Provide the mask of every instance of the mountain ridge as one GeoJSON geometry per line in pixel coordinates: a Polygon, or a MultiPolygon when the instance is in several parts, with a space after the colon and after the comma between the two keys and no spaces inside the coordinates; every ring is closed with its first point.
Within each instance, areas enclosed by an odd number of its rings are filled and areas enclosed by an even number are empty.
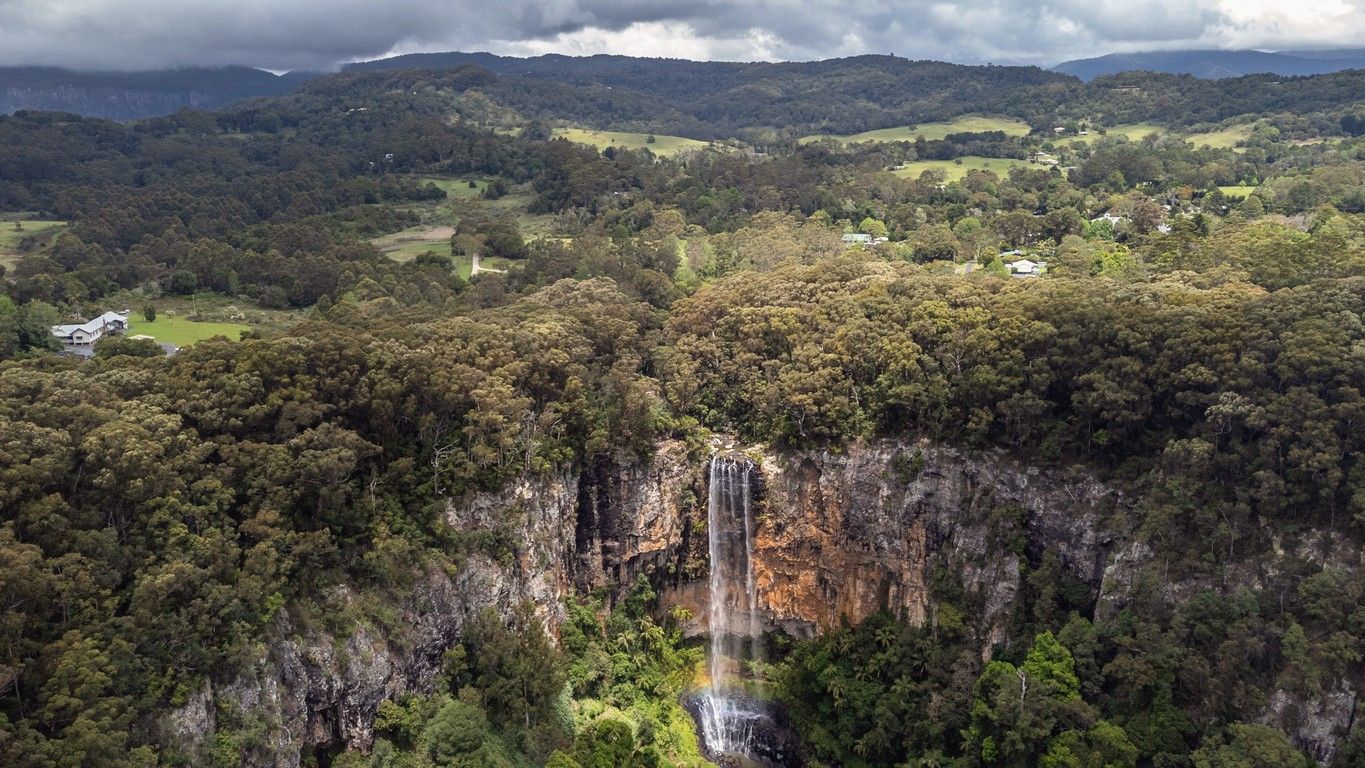
{"type": "MultiPolygon", "coordinates": [[[[611,54],[576,56],[553,54],[523,58],[480,52],[417,53],[348,64],[337,74],[351,76],[406,69],[442,70],[475,65],[501,81],[507,107],[526,109],[528,100],[578,105],[640,102],[686,109],[710,139],[731,136],[738,130],[790,124],[795,112],[812,131],[853,133],[873,128],[950,118],[962,111],[954,105],[968,102],[997,113],[1036,118],[1068,93],[1074,96],[1094,80],[1133,79],[1132,69],[1158,73],[1135,76],[1166,91],[1185,89],[1174,78],[1192,75],[1199,78],[1256,78],[1255,73],[1275,72],[1274,76],[1321,76],[1365,66],[1365,48],[1273,53],[1254,51],[1180,51],[1145,54],[1120,54],[1061,63],[1057,67],[969,65],[873,54],[805,62],[732,62],[636,57],[611,54]]],[[[83,72],[47,67],[0,67],[0,115],[27,109],[64,112],[117,120],[132,120],[169,114],[184,108],[213,110],[249,99],[290,94],[309,82],[335,75],[296,71],[280,75],[248,67],[194,68],[132,72],[83,72]]],[[[551,117],[582,122],[581,108],[551,117]]],[[[1215,122],[1229,116],[1219,109],[1203,119],[1215,122]]],[[[1237,91],[1266,85],[1250,82],[1229,87],[1237,91]]],[[[658,127],[640,124],[626,129],[654,130],[658,127]]],[[[617,116],[612,123],[642,123],[617,116]]]]}
{"type": "Polygon", "coordinates": [[[292,91],[305,82],[316,77],[317,73],[301,72],[279,75],[249,67],[194,67],[136,72],[86,72],[53,67],[0,67],[0,115],[26,109],[65,112],[119,120],[129,120],[168,114],[183,108],[214,109],[251,97],[281,95],[292,91]]]}
{"type": "Polygon", "coordinates": [[[1314,51],[1297,51],[1221,50],[1216,49],[1159,51],[1108,54],[1103,56],[1065,61],[1053,66],[1051,70],[1075,76],[1087,82],[1097,77],[1131,71],[1150,71],[1171,74],[1188,74],[1205,79],[1219,79],[1266,73],[1287,76],[1301,76],[1327,74],[1347,69],[1365,69],[1365,48],[1343,48],[1314,51]]]}

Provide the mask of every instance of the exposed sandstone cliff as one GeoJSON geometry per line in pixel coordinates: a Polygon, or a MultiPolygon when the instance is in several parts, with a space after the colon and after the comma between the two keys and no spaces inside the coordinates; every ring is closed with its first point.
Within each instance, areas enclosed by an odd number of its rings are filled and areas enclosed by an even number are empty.
{"type": "MultiPolygon", "coordinates": [[[[307,746],[367,748],[372,740],[372,722],[380,701],[407,691],[429,691],[444,651],[459,640],[465,619],[490,606],[502,611],[532,600],[552,633],[563,617],[563,599],[574,589],[624,589],[642,572],[661,588],[661,605],[690,608],[689,634],[706,632],[706,461],[678,442],[665,442],[648,461],[625,456],[573,473],[521,480],[498,493],[477,494],[449,503],[447,521],[464,531],[493,533],[511,545],[511,556],[470,555],[451,571],[432,569],[414,582],[395,622],[367,621],[360,597],[341,589],[333,598],[338,605],[356,603],[354,627],[347,632],[297,628],[284,615],[256,661],[234,679],[207,687],[164,721],[167,732],[193,752],[215,730],[217,712],[250,712],[268,736],[246,756],[247,764],[295,766],[307,746]]],[[[801,637],[887,609],[914,623],[934,622],[937,608],[931,583],[945,574],[960,586],[984,656],[1003,639],[1028,567],[1052,553],[1070,579],[1088,587],[1097,613],[1118,610],[1153,553],[1123,529],[1124,495],[1082,471],[1035,467],[996,455],[966,452],[922,441],[877,441],[851,445],[841,452],[744,450],[760,471],[752,473],[756,516],[754,565],[762,624],[801,637]]],[[[1356,694],[1349,686],[1318,702],[1273,698],[1264,718],[1281,725],[1309,752],[1326,759],[1348,725],[1356,694]]],[[[1169,585],[1173,595],[1201,588],[1185,583],[1169,585]]],[[[1260,578],[1254,567],[1246,575],[1252,585],[1260,578]]]]}
{"type": "Polygon", "coordinates": [[[847,621],[856,622],[881,609],[892,610],[916,625],[930,620],[933,609],[929,586],[934,568],[949,568],[984,604],[981,627],[994,635],[1019,588],[1020,557],[1049,550],[1057,553],[1067,571],[1097,589],[1114,536],[1103,531],[1102,520],[1120,499],[1120,494],[1088,477],[1025,467],[990,456],[974,455],[927,443],[882,442],[854,445],[841,454],[805,452],[763,455],[766,501],[756,552],[760,601],[768,607],[770,619],[801,635],[847,621]]]}
{"type": "MultiPolygon", "coordinates": [[[[647,572],[676,583],[684,580],[705,578],[705,564],[690,556],[694,542],[692,522],[705,519],[705,493],[702,462],[690,456],[683,442],[665,440],[647,462],[634,457],[622,457],[585,470],[579,484],[576,510],[566,510],[575,522],[574,580],[581,590],[628,586],[638,573],[647,572]],[[690,560],[692,570],[684,571],[690,560]]],[[[704,555],[706,544],[702,535],[700,552],[704,555]]]]}

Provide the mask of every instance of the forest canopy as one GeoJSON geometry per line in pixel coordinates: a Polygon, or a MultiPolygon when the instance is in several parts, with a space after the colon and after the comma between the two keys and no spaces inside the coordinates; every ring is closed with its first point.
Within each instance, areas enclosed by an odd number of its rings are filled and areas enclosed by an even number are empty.
{"type": "MultiPolygon", "coordinates": [[[[470,67],[343,72],[282,96],[126,124],[37,111],[0,117],[0,764],[19,766],[239,765],[269,754],[271,727],[250,712],[216,711],[206,743],[189,746],[167,734],[164,718],[233,680],[291,632],[341,639],[362,630],[399,649],[410,640],[398,609],[432,573],[459,580],[479,568],[533,567],[528,530],[498,516],[481,528],[451,520],[450,504],[638,466],[671,440],[700,464],[708,439],[834,455],[870,441],[933,441],[974,457],[1083,473],[1124,499],[1110,523],[1145,560],[1127,603],[1107,615],[1055,553],[1028,552],[1026,515],[989,504],[991,544],[1017,557],[1019,588],[999,633],[972,624],[982,610],[957,573],[928,573],[935,616],[921,627],[889,612],[803,640],[775,632],[773,656],[750,672],[787,705],[811,765],[1305,766],[1306,706],[1348,700],[1331,764],[1352,767],[1365,758],[1360,692],[1365,582],[1357,557],[1365,530],[1365,157],[1358,71],[1275,83],[1257,75],[1217,83],[1147,73],[1080,81],[1028,68],[974,68],[871,57],[755,78],[747,69],[648,83],[654,69],[587,71],[566,82],[470,67]],[[126,309],[132,327],[86,348],[63,343],[51,329],[126,309]],[[1024,120],[1019,130],[910,130],[971,114],[1024,120]],[[596,146],[555,137],[571,127],[644,132],[636,145],[602,133],[596,146]],[[898,139],[852,143],[807,135],[905,127],[898,139]],[[663,152],[677,135],[711,141],[663,152]]],[[[315,765],[693,766],[703,762],[683,700],[697,682],[701,650],[658,587],[699,573],[685,553],[589,595],[560,584],[554,603],[471,612],[415,688],[395,687],[355,716],[371,740],[349,752],[336,734],[310,742],[300,759],[315,765]]],[[[707,540],[701,527],[678,532],[698,552],[707,540]]],[[[595,501],[560,483],[575,510],[595,501]]],[[[574,545],[601,546],[571,523],[574,545]]]]}

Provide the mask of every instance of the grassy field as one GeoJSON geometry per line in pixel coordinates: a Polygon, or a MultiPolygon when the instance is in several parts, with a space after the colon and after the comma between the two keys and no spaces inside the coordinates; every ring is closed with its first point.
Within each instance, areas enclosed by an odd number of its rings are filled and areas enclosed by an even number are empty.
{"type": "Polygon", "coordinates": [[[1162,126],[1150,123],[1139,123],[1135,124],[1127,124],[1106,128],[1106,135],[1119,135],[1127,137],[1131,141],[1139,141],[1154,133],[1159,134],[1164,133],[1166,129],[1162,126]]]}
{"type": "Polygon", "coordinates": [[[386,255],[399,262],[411,261],[424,252],[431,251],[443,256],[451,256],[451,238],[455,232],[452,227],[418,226],[372,239],[371,243],[377,247],[386,255]]]}
{"type": "Polygon", "coordinates": [[[172,344],[181,347],[220,335],[234,341],[239,339],[241,331],[249,330],[251,326],[239,323],[219,322],[201,322],[159,314],[156,320],[150,323],[143,319],[140,313],[135,312],[130,318],[129,335],[144,335],[151,336],[159,342],[172,344]]]}
{"type": "Polygon", "coordinates": [[[947,122],[936,122],[874,130],[847,136],[820,134],[804,137],[800,141],[804,143],[830,138],[846,143],[913,141],[921,135],[927,140],[940,140],[952,133],[1000,131],[1010,136],[1026,136],[1030,131],[1028,124],[1012,119],[972,115],[959,117],[947,122]]]}
{"type": "Polygon", "coordinates": [[[431,183],[444,191],[448,198],[478,198],[488,186],[487,180],[458,177],[422,176],[421,180],[431,183]],[[471,180],[475,186],[470,186],[471,180]]]}
{"type": "Polygon", "coordinates": [[[620,148],[637,149],[647,148],[657,155],[670,156],[684,151],[702,149],[710,146],[708,142],[684,137],[656,134],[654,143],[648,143],[647,139],[649,134],[572,128],[554,130],[555,137],[562,137],[574,142],[591,145],[601,150],[612,146],[620,148]]]}
{"type": "Polygon", "coordinates": [[[424,253],[431,252],[439,256],[451,257],[452,253],[450,239],[440,239],[427,241],[423,240],[408,241],[382,249],[383,253],[390,258],[401,263],[412,261],[424,253]]]}
{"type": "Polygon", "coordinates": [[[1257,189],[1257,185],[1231,185],[1229,186],[1220,186],[1219,189],[1225,197],[1234,198],[1245,198],[1251,195],[1257,189]]]}
{"type": "MultiPolygon", "coordinates": [[[[451,244],[452,227],[416,227],[371,240],[388,257],[403,264],[413,260],[423,253],[432,252],[452,259],[454,269],[463,278],[468,279],[472,273],[472,259],[467,256],[453,256],[451,244]]],[[[485,270],[505,270],[508,265],[507,260],[498,258],[483,258],[480,266],[485,270]]]]}
{"type": "Polygon", "coordinates": [[[527,240],[552,234],[554,229],[554,214],[531,214],[528,209],[536,197],[531,185],[527,184],[513,188],[511,193],[492,201],[480,201],[468,203],[488,206],[494,211],[500,213],[510,213],[516,217],[520,229],[527,240]]]}
{"type": "Polygon", "coordinates": [[[179,330],[182,325],[186,330],[194,329],[199,337],[205,336],[196,325],[216,326],[234,340],[238,338],[238,331],[247,328],[268,332],[285,330],[307,316],[307,312],[294,309],[262,308],[246,297],[203,292],[190,296],[148,295],[140,289],[116,291],[107,296],[99,305],[87,308],[94,314],[108,310],[131,310],[130,321],[133,326],[132,334],[144,333],[149,324],[143,319],[142,308],[149,305],[156,307],[159,325],[168,320],[179,330]]]}
{"type": "Polygon", "coordinates": [[[1253,125],[1241,125],[1215,131],[1193,134],[1183,137],[1197,148],[1207,146],[1213,148],[1234,148],[1236,144],[1249,138],[1253,130],[1253,125]]]}
{"type": "MultiPolygon", "coordinates": [[[[373,238],[369,241],[388,257],[401,263],[412,261],[427,251],[452,259],[454,270],[465,279],[471,276],[472,266],[470,259],[453,256],[451,240],[457,224],[467,216],[514,216],[526,240],[553,235],[555,218],[552,214],[531,214],[529,208],[536,198],[531,184],[512,185],[507,194],[495,200],[486,200],[481,197],[490,180],[481,177],[424,175],[415,178],[420,181],[431,183],[446,192],[446,199],[418,203],[406,207],[409,211],[417,214],[420,224],[399,231],[373,238]]],[[[482,266],[488,269],[503,269],[506,265],[495,259],[486,259],[482,266]]]]}
{"type": "Polygon", "coordinates": [[[42,221],[27,219],[21,219],[16,221],[0,220],[0,263],[11,268],[21,257],[18,248],[21,241],[31,235],[53,234],[67,227],[67,222],[55,221],[42,221]],[[20,225],[21,229],[15,230],[16,223],[20,225]]]}
{"type": "Polygon", "coordinates": [[[963,179],[970,170],[989,170],[1001,176],[1006,175],[1011,167],[1026,167],[1034,169],[1045,169],[1052,167],[1017,159],[967,156],[960,159],[960,163],[956,161],[928,160],[912,162],[893,172],[897,175],[906,178],[917,178],[926,170],[942,171],[949,182],[963,179]]]}

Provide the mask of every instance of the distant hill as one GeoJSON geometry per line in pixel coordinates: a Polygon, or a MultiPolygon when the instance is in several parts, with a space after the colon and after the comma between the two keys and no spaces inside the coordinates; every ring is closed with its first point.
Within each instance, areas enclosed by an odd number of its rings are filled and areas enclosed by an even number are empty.
{"type": "Polygon", "coordinates": [[[26,109],[60,111],[119,120],[128,120],[168,114],[182,108],[213,109],[250,97],[288,93],[316,75],[311,73],[292,73],[281,76],[247,67],[198,68],[136,72],[80,72],[50,67],[0,67],[0,115],[26,109]]]}
{"type": "MultiPolygon", "coordinates": [[[[330,109],[366,111],[377,106],[460,120],[484,128],[515,131],[533,124],[674,135],[703,140],[741,138],[760,143],[775,136],[840,135],[949,120],[968,114],[1010,117],[1040,129],[1076,118],[1112,125],[1153,121],[1166,126],[1214,124],[1235,116],[1273,112],[1313,113],[1365,100],[1365,68],[1339,72],[1365,57],[1365,49],[1294,53],[1207,52],[1212,59],[1253,69],[1265,69],[1264,56],[1303,61],[1334,72],[1320,75],[1256,74],[1216,80],[1159,72],[1132,72],[1099,76],[1086,83],[1073,74],[1034,67],[974,66],[873,55],[808,62],[711,62],[605,55],[578,57],[558,55],[519,58],[480,53],[415,54],[349,65],[338,75],[296,73],[280,76],[247,67],[182,69],[135,73],[82,73],[50,68],[0,68],[0,114],[22,109],[54,110],[124,120],[168,114],[182,108],[217,109],[232,103],[252,101],[249,109],[263,109],[253,97],[298,95],[306,83],[307,100],[324,100],[330,109]],[[394,104],[398,94],[421,105],[394,104]]],[[[1135,54],[1127,65],[1107,56],[1108,64],[1120,68],[1157,66],[1135,54]]]]}
{"type": "MultiPolygon", "coordinates": [[[[581,57],[554,54],[525,58],[501,56],[482,52],[473,53],[451,52],[407,55],[347,65],[346,71],[365,71],[412,68],[437,69],[472,64],[498,74],[548,79],[575,84],[599,84],[625,87],[667,98],[699,98],[723,93],[746,86],[760,85],[792,95],[851,77],[861,77],[886,82],[887,86],[903,88],[926,84],[938,85],[947,78],[954,78],[965,88],[989,81],[1001,84],[1032,85],[1064,82],[1066,78],[1036,67],[976,66],[881,55],[865,55],[806,62],[730,62],[638,57],[603,54],[581,57]]],[[[840,99],[838,92],[828,92],[829,98],[840,99]]]]}
{"type": "Polygon", "coordinates": [[[1286,76],[1319,75],[1350,69],[1365,69],[1365,49],[1331,49],[1333,50],[1268,52],[1251,50],[1206,50],[1164,51],[1116,54],[1064,62],[1053,67],[1054,71],[1072,75],[1086,81],[1102,76],[1129,71],[1149,71],[1174,74],[1188,74],[1207,79],[1217,79],[1264,73],[1286,76]]]}
{"type": "MultiPolygon", "coordinates": [[[[347,65],[342,76],[401,70],[437,71],[474,65],[495,75],[499,83],[489,87],[500,103],[525,115],[589,123],[646,127],[661,120],[700,138],[724,138],[741,129],[786,128],[797,124],[811,129],[853,133],[888,125],[946,119],[968,110],[1016,113],[1029,102],[1029,93],[1037,87],[1080,85],[1069,76],[1033,67],[982,67],[872,55],[810,62],[758,63],[712,62],[605,55],[578,57],[555,55],[520,58],[481,53],[452,52],[408,55],[347,65]]],[[[287,94],[319,76],[307,72],[280,76],[247,67],[182,69],[127,73],[88,73],[52,68],[0,68],[0,114],[26,109],[61,111],[124,120],[168,114],[182,108],[215,109],[247,98],[287,94]]]]}
{"type": "Polygon", "coordinates": [[[474,65],[500,75],[495,98],[527,115],[584,119],[595,127],[620,126],[630,130],[641,130],[664,109],[684,112],[693,123],[673,121],[666,131],[696,138],[724,138],[748,130],[854,133],[874,128],[947,119],[971,111],[1014,115],[1033,106],[1038,89],[1056,89],[1059,93],[1081,85],[1072,77],[1034,67],[970,66],[881,55],[868,55],[809,62],[711,62],[604,55],[581,57],[550,55],[527,58],[502,57],[486,53],[441,53],[408,55],[347,66],[347,72],[474,65]],[[642,112],[635,107],[648,103],[659,105],[642,112]]]}
{"type": "Polygon", "coordinates": [[[593,128],[664,133],[702,139],[737,137],[760,140],[766,135],[855,134],[869,130],[950,120],[965,114],[1008,116],[1040,128],[1068,119],[1088,119],[1111,125],[1153,121],[1166,126],[1213,124],[1237,115],[1332,110],[1365,96],[1365,70],[1338,71],[1352,62],[1345,51],[1302,54],[1321,56],[1333,73],[1298,77],[1259,73],[1221,80],[1202,79],[1186,74],[1142,72],[1103,76],[1084,83],[1074,75],[1032,67],[973,66],[873,55],[809,62],[754,63],[706,62],[604,55],[581,57],[550,55],[519,59],[483,53],[442,53],[409,55],[351,65],[345,74],[354,75],[409,69],[440,69],[459,65],[474,66],[495,74],[495,81],[479,87],[481,94],[527,119],[556,120],[593,128]]]}

